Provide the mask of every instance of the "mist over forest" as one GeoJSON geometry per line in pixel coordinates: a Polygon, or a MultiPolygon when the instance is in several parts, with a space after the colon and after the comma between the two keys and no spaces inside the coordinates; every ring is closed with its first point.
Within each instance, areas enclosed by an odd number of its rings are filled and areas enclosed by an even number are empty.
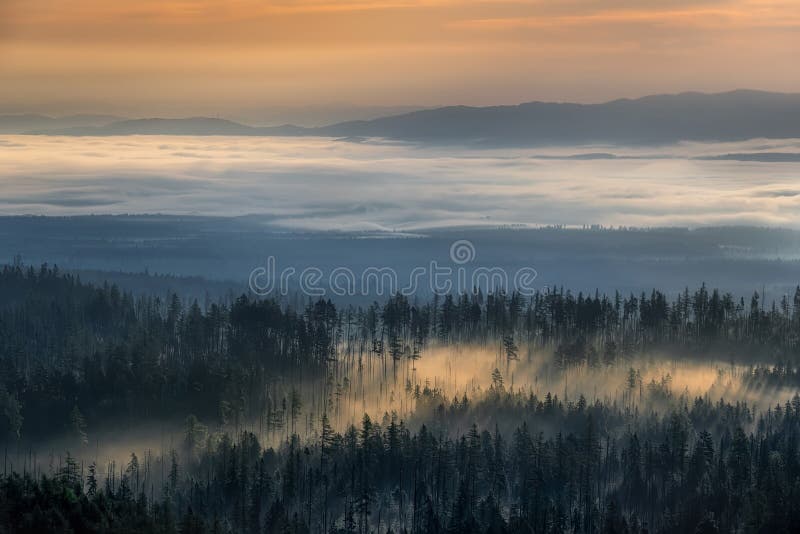
{"type": "Polygon", "coordinates": [[[0,119],[0,436],[0,532],[261,533],[552,533],[793,532],[800,521],[800,219],[796,96],[738,92],[721,95],[685,95],[616,101],[596,106],[542,104],[489,108],[450,107],[311,129],[262,130],[218,119],[134,120],[95,114],[52,119],[33,114],[0,119]]]}
{"type": "Polygon", "coordinates": [[[681,227],[748,225],[800,229],[796,173],[799,138],[757,139],[726,142],[712,140],[643,145],[602,142],[484,149],[461,145],[445,147],[380,138],[189,136],[155,135],[100,137],[5,135],[0,136],[0,172],[4,178],[0,215],[93,215],[148,214],[219,216],[261,215],[269,226],[284,230],[410,232],[449,227],[520,225],[531,226],[564,225],[568,226],[681,227]]]}
{"type": "Polygon", "coordinates": [[[791,534],[800,529],[800,1],[780,0],[0,0],[0,534],[791,534]]]}
{"type": "Polygon", "coordinates": [[[380,529],[425,531],[574,531],[677,530],[696,527],[726,529],[755,524],[790,530],[794,517],[800,413],[800,287],[777,301],[765,301],[756,289],[747,299],[703,285],[669,297],[657,289],[630,295],[545,288],[528,297],[514,291],[409,298],[400,294],[365,305],[337,305],[330,299],[309,299],[298,306],[246,295],[203,303],[87,283],[56,268],[18,263],[0,272],[0,426],[4,450],[3,521],[24,530],[94,529],[164,531],[367,531],[380,529]]]}

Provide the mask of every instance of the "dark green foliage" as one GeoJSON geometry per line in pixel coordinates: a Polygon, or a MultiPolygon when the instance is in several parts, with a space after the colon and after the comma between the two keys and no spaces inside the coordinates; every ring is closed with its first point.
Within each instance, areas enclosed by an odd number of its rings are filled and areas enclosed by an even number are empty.
{"type": "MultiPolygon", "coordinates": [[[[197,460],[185,463],[163,482],[163,498],[150,502],[136,487],[136,476],[143,467],[133,455],[120,479],[97,490],[95,468],[84,479],[69,456],[56,474],[34,478],[13,473],[0,479],[0,530],[12,532],[72,531],[77,532],[321,532],[369,532],[382,531],[483,533],[544,532],[630,533],[635,532],[790,532],[800,517],[800,466],[797,461],[800,413],[790,407],[755,420],[746,407],[719,403],[707,407],[698,402],[686,411],[649,416],[633,422],[633,426],[614,424],[615,415],[598,403],[584,408],[558,401],[547,415],[542,402],[518,403],[518,415],[527,421],[504,438],[498,430],[491,434],[474,425],[464,434],[433,436],[426,425],[414,434],[390,417],[385,428],[365,417],[360,427],[301,444],[296,436],[277,450],[264,450],[252,434],[243,433],[234,441],[225,434],[213,445],[199,448],[197,460]],[[576,430],[549,436],[538,430],[554,422],[559,429],[574,426],[576,430]],[[718,434],[700,429],[710,414],[718,434]],[[748,435],[742,429],[742,424],[757,429],[748,435]],[[690,443],[682,436],[698,436],[690,443]]],[[[474,415],[496,399],[478,400],[469,413],[474,415]]]]}
{"type": "Polygon", "coordinates": [[[648,384],[630,363],[632,355],[659,348],[705,354],[756,355],[771,364],[751,366],[743,383],[770,389],[799,387],[800,295],[768,310],[758,295],[746,302],[704,288],[669,299],[658,291],[628,298],[577,294],[554,288],[525,299],[518,294],[450,295],[422,304],[399,295],[367,307],[338,309],[330,300],[311,301],[301,312],[274,301],[242,297],[227,303],[183,305],[177,297],[135,299],[111,287],[91,287],[47,267],[37,270],[8,267],[0,275],[0,442],[15,447],[53,436],[64,436],[75,454],[90,448],[97,428],[162,419],[181,422],[183,434],[170,450],[132,454],[118,465],[80,464],[69,453],[49,470],[33,459],[7,467],[0,482],[0,532],[304,533],[323,532],[493,533],[790,532],[800,521],[800,398],[758,411],[747,404],[671,395],[668,376],[648,384]],[[531,346],[548,350],[559,373],[577,367],[631,366],[620,404],[515,389],[509,368],[530,356],[531,346]],[[440,390],[408,379],[431,343],[491,346],[499,356],[486,394],[445,399],[440,390]],[[363,380],[365,368],[403,384],[417,411],[410,421],[389,413],[345,429],[347,407],[360,406],[351,381],[363,380]],[[663,408],[639,412],[637,400],[644,396],[663,408]],[[316,391],[312,403],[301,392],[307,383],[316,391]],[[266,435],[276,447],[265,449],[259,441],[266,435]]]}
{"type": "Polygon", "coordinates": [[[33,439],[70,431],[76,446],[90,442],[94,428],[112,419],[130,422],[166,416],[184,418],[189,415],[238,427],[267,410],[287,435],[296,431],[304,406],[294,390],[287,394],[285,410],[278,399],[270,398],[264,385],[282,376],[294,383],[323,378],[344,354],[353,375],[372,361],[386,370],[389,359],[394,377],[401,362],[417,362],[428,342],[471,343],[496,346],[508,362],[524,358],[519,345],[554,347],[555,359],[563,368],[586,364],[594,368],[654,348],[768,357],[777,364],[752,369],[753,379],[776,386],[800,384],[800,370],[785,363],[795,359],[800,349],[800,309],[786,300],[768,310],[756,295],[749,306],[727,294],[701,288],[692,295],[687,291],[671,303],[660,291],[627,298],[577,294],[553,288],[527,299],[517,294],[472,294],[413,305],[402,294],[366,308],[338,310],[330,300],[311,301],[302,314],[271,300],[253,300],[243,296],[230,303],[209,304],[204,311],[196,302],[184,307],[177,297],[135,299],[111,286],[96,288],[45,266],[38,270],[16,266],[0,271],[0,438],[26,437],[33,439]]]}

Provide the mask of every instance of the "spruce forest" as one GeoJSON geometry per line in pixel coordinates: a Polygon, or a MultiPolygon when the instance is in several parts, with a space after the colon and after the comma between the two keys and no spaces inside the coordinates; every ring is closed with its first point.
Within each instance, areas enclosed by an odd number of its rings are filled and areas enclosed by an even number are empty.
{"type": "Polygon", "coordinates": [[[0,0],[0,534],[800,534],[800,0],[0,0]]]}
{"type": "Polygon", "coordinates": [[[112,285],[89,284],[55,267],[14,265],[0,272],[0,424],[3,471],[0,481],[0,532],[259,533],[543,533],[792,532],[800,523],[800,292],[769,302],[756,290],[748,300],[701,285],[670,297],[656,289],[642,294],[576,294],[567,288],[545,288],[531,296],[477,291],[420,299],[397,295],[363,306],[310,298],[298,305],[244,295],[207,303],[183,302],[177,296],[135,295],[112,285]]]}

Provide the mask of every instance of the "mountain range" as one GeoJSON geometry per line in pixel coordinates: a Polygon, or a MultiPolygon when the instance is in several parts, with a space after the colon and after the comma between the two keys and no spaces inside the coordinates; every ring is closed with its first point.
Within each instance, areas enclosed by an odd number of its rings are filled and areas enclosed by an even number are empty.
{"type": "Polygon", "coordinates": [[[304,127],[289,125],[256,127],[218,118],[199,117],[176,119],[122,119],[110,116],[86,115],[55,119],[38,115],[0,115],[0,133],[82,136],[148,135],[307,136],[325,136],[341,138],[383,138],[431,144],[464,144],[482,146],[532,146],[599,143],[636,144],[660,144],[681,141],[733,141],[757,138],[800,138],[800,95],[747,90],[737,91],[709,94],[695,92],[618,100],[597,104],[537,102],[489,107],[450,106],[411,112],[374,119],[344,122],[318,127],[304,127]]]}
{"type": "Polygon", "coordinates": [[[85,114],[56,118],[38,114],[18,114],[0,115],[0,134],[18,134],[75,128],[85,128],[101,126],[124,120],[124,118],[110,115],[85,114]]]}

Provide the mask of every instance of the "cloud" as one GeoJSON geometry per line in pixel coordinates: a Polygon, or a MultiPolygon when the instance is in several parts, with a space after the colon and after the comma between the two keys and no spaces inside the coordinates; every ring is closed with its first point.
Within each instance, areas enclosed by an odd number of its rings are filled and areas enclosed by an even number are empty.
{"type": "MultiPolygon", "coordinates": [[[[0,178],[5,186],[0,208],[2,214],[162,213],[223,215],[268,214],[274,224],[288,228],[324,230],[387,229],[411,231],[451,225],[553,224],[662,225],[755,224],[800,228],[800,196],[795,189],[800,163],[747,162],[695,158],[741,152],[752,153],[773,144],[763,140],[739,143],[685,143],[656,150],[620,147],[552,147],[546,155],[521,149],[474,151],[463,149],[429,149],[389,143],[349,143],[323,138],[201,138],[179,137],[67,138],[28,136],[0,136],[0,178]],[[599,159],[573,159],[575,153],[601,153],[616,156],[599,159]]],[[[800,153],[800,140],[781,141],[780,151],[800,153]]]]}
{"type": "Polygon", "coordinates": [[[793,0],[611,0],[342,0],[142,0],[137,2],[97,0],[2,0],[0,8],[0,48],[3,60],[0,101],[5,109],[64,112],[93,110],[122,114],[243,114],[243,110],[315,105],[420,106],[456,103],[491,104],[537,99],[594,101],[657,92],[693,89],[712,91],[754,86],[779,91],[797,90],[800,72],[795,66],[800,4],[793,0]]]}

